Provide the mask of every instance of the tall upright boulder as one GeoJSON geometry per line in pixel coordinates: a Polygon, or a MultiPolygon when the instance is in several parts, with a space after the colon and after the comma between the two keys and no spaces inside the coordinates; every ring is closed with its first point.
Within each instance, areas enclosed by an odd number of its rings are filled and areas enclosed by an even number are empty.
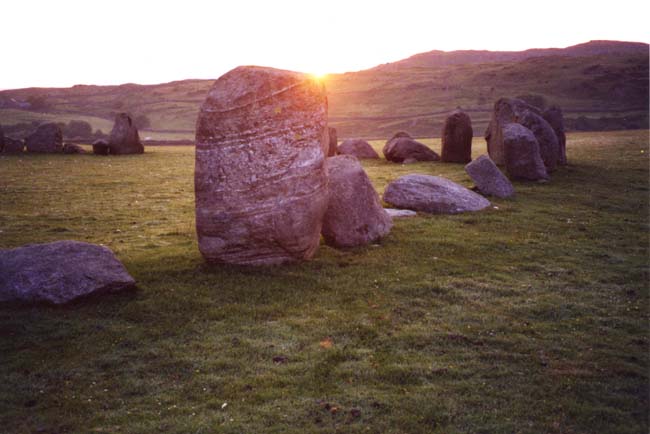
{"type": "Polygon", "coordinates": [[[139,133],[130,116],[126,113],[119,113],[116,116],[114,125],[109,137],[109,153],[114,155],[133,154],[140,154],[144,152],[144,147],[140,140],[139,133]]]}
{"type": "Polygon", "coordinates": [[[444,124],[442,134],[442,142],[441,161],[445,162],[460,163],[466,164],[471,161],[473,131],[470,116],[461,110],[456,110],[447,117],[444,124]]]}
{"type": "Polygon", "coordinates": [[[322,232],[326,244],[336,247],[352,247],[365,245],[378,240],[390,232],[392,225],[392,219],[383,208],[379,197],[363,168],[356,157],[346,155],[327,158],[325,165],[329,180],[329,198],[328,207],[324,217],[322,232]]]}
{"type": "Polygon", "coordinates": [[[242,66],[229,71],[215,82],[200,110],[196,124],[195,181],[196,224],[200,252],[208,262],[256,265],[270,265],[297,261],[311,258],[318,248],[323,218],[328,204],[328,191],[323,149],[328,146],[327,99],[324,85],[306,74],[257,66],[242,66]]]}
{"type": "Polygon", "coordinates": [[[337,131],[335,128],[331,127],[328,128],[329,136],[329,144],[327,153],[327,157],[331,157],[336,155],[338,142],[337,131]]]}
{"type": "Polygon", "coordinates": [[[503,127],[503,141],[505,148],[505,164],[507,173],[511,179],[526,180],[544,180],[548,179],[548,175],[539,151],[539,144],[532,131],[522,125],[515,123],[509,123],[503,127]]]}
{"type": "Polygon", "coordinates": [[[501,98],[495,103],[491,120],[485,133],[489,156],[497,165],[504,165],[506,157],[503,139],[503,127],[510,123],[517,123],[522,125],[533,132],[538,142],[540,153],[547,169],[552,172],[556,167],[560,148],[558,140],[553,129],[541,115],[540,110],[519,99],[507,98],[501,98]]]}
{"type": "Polygon", "coordinates": [[[41,125],[31,134],[25,139],[25,144],[27,152],[34,153],[63,153],[63,136],[61,128],[56,123],[47,123],[41,125]]]}
{"type": "Polygon", "coordinates": [[[566,138],[563,114],[561,108],[557,106],[551,106],[543,112],[543,117],[550,125],[553,129],[558,139],[559,145],[559,150],[558,165],[567,165],[566,150],[566,138]]]}

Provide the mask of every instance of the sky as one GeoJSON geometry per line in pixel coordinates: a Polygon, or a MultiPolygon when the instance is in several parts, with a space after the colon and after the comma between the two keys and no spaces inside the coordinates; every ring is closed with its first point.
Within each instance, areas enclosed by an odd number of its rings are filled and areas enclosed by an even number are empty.
{"type": "Polygon", "coordinates": [[[234,1],[196,0],[157,1],[127,0],[6,0],[1,7],[0,40],[1,51],[0,89],[31,87],[65,87],[77,84],[153,84],[192,78],[214,79],[238,65],[261,65],[319,74],[355,71],[402,59],[418,53],[434,50],[484,49],[517,51],[532,48],[566,47],[596,39],[650,42],[650,28],[647,24],[649,6],[638,0],[601,1],[467,0],[451,1],[421,0],[362,1],[348,0],[238,0],[234,1]]]}

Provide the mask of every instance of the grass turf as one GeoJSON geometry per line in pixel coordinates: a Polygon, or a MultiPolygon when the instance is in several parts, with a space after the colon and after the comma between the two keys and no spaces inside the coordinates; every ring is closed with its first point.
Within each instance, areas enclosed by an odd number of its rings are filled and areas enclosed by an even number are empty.
{"type": "MultiPolygon", "coordinates": [[[[649,306],[648,287],[648,131],[569,134],[569,165],[555,173],[550,184],[516,183],[517,197],[511,200],[493,200],[493,207],[484,212],[397,220],[391,234],[378,245],[343,251],[322,246],[313,262],[270,269],[206,265],[198,253],[193,220],[193,148],[148,148],[144,155],[118,157],[25,155],[0,157],[0,248],[69,238],[110,246],[138,282],[137,292],[80,301],[65,307],[0,304],[0,432],[13,432],[344,433],[542,433],[646,433],[648,429],[649,306]]],[[[379,192],[398,175],[415,172],[441,175],[468,186],[470,182],[461,165],[433,163],[394,165],[383,160],[363,163],[379,192]]],[[[474,157],[486,151],[482,140],[475,139],[474,157]]],[[[438,151],[440,141],[426,142],[438,151]]]]}

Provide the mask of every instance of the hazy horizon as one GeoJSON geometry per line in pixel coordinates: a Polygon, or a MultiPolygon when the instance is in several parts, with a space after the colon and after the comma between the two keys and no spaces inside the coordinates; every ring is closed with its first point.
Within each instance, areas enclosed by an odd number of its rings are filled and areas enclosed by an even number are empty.
{"type": "Polygon", "coordinates": [[[434,50],[449,51],[465,50],[520,51],[535,48],[562,48],[595,40],[610,40],[649,43],[644,14],[629,14],[638,5],[635,1],[623,0],[612,7],[611,3],[593,2],[586,6],[553,0],[535,7],[534,15],[513,0],[489,3],[469,1],[462,7],[409,0],[398,3],[382,1],[370,3],[333,0],[326,4],[286,0],[270,3],[254,0],[218,5],[205,5],[195,0],[187,0],[180,6],[172,2],[160,2],[153,6],[123,0],[88,2],[65,0],[56,3],[39,0],[26,0],[7,7],[0,33],[2,41],[16,41],[4,44],[6,66],[0,81],[0,90],[30,87],[68,87],[79,84],[84,85],[156,84],[189,79],[215,79],[236,66],[250,64],[321,74],[358,71],[434,50]]]}

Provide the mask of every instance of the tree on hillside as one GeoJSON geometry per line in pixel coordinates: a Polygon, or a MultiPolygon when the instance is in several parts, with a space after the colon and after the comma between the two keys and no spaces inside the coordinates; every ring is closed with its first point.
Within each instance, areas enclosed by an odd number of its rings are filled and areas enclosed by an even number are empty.
{"type": "Polygon", "coordinates": [[[137,129],[146,129],[151,127],[151,123],[149,118],[146,115],[142,114],[137,114],[133,119],[134,124],[137,129]]]}

